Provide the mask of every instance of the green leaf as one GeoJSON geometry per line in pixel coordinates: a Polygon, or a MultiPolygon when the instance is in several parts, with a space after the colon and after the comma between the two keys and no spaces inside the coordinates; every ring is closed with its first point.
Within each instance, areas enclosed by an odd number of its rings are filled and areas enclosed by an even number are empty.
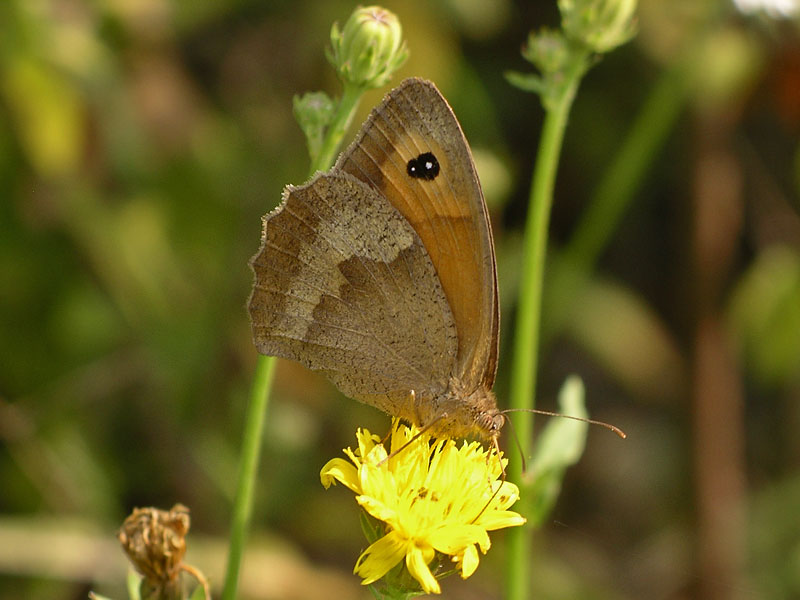
{"type": "MultiPolygon", "coordinates": [[[[534,510],[530,516],[530,522],[535,525],[540,525],[550,512],[559,495],[566,468],[578,462],[584,450],[589,423],[556,417],[547,424],[537,441],[530,469],[533,479],[532,493],[535,500],[534,510]]],[[[589,418],[584,403],[584,387],[580,378],[574,375],[567,378],[559,394],[559,409],[563,414],[582,418],[589,418]]]]}
{"type": "Polygon", "coordinates": [[[0,94],[11,115],[11,122],[16,128],[20,145],[34,168],[45,177],[64,175],[78,168],[86,142],[85,135],[87,127],[84,121],[84,109],[80,92],[69,78],[46,63],[24,55],[17,57],[12,54],[13,59],[6,61],[0,85],[0,94]]]}
{"type": "MultiPolygon", "coordinates": [[[[583,453],[588,427],[587,423],[571,419],[555,418],[548,422],[538,440],[531,469],[534,474],[546,472],[553,469],[562,468],[575,464],[583,453]]],[[[558,401],[560,410],[563,414],[583,418],[589,418],[584,403],[584,385],[578,376],[573,375],[567,378],[560,391],[558,401]]]]}
{"type": "Polygon", "coordinates": [[[206,596],[205,595],[205,591],[202,585],[197,585],[194,589],[190,597],[190,600],[205,600],[206,596]]]}
{"type": "Polygon", "coordinates": [[[369,544],[374,543],[384,535],[384,531],[380,524],[365,511],[361,510],[359,513],[361,528],[369,544]]]}
{"type": "MultiPolygon", "coordinates": [[[[564,323],[564,332],[576,341],[623,386],[634,396],[653,396],[661,398],[671,398],[679,395],[686,378],[682,356],[673,335],[658,313],[641,295],[619,283],[595,276],[581,284],[581,290],[570,293],[574,302],[564,323]]],[[[558,300],[554,298],[550,301],[554,305],[558,300]]]]}
{"type": "Polygon", "coordinates": [[[794,380],[800,372],[800,254],[793,248],[781,244],[765,248],[735,285],[727,311],[727,321],[744,357],[744,363],[762,385],[775,386],[794,380]]]}
{"type": "Polygon", "coordinates": [[[540,76],[530,73],[523,73],[515,71],[506,71],[504,74],[507,81],[512,85],[522,90],[540,95],[544,92],[544,84],[540,76]]]}
{"type": "Polygon", "coordinates": [[[128,592],[128,596],[130,600],[141,600],[140,588],[141,576],[133,570],[129,570],[126,580],[126,584],[128,592]]]}

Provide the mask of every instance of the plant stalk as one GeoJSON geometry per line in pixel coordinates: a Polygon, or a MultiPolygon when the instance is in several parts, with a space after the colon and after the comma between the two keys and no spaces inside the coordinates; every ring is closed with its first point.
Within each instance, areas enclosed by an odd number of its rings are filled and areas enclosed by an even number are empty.
{"type": "MultiPolygon", "coordinates": [[[[246,414],[236,493],[233,510],[228,558],[222,600],[236,600],[240,568],[252,511],[255,484],[258,472],[259,457],[262,444],[264,424],[269,401],[269,396],[277,358],[259,355],[250,392],[246,414]]],[[[318,171],[328,170],[332,165],[365,89],[351,84],[345,84],[343,93],[331,124],[328,129],[319,154],[310,166],[309,177],[318,171]]]]}
{"type": "MultiPolygon", "coordinates": [[[[545,117],[530,189],[529,206],[525,227],[521,268],[522,272],[517,309],[511,373],[510,406],[517,409],[531,409],[535,407],[535,394],[538,363],[542,290],[547,244],[547,236],[556,172],[569,113],[581,78],[586,69],[588,56],[579,54],[564,73],[566,78],[561,92],[555,101],[545,103],[545,117]]],[[[507,566],[507,599],[512,600],[529,600],[528,568],[531,562],[531,532],[528,525],[510,530],[507,566]]],[[[524,479],[521,460],[511,460],[509,464],[509,478],[520,486],[521,497],[515,509],[523,515],[531,514],[533,498],[524,479]]],[[[532,414],[513,413],[510,417],[526,455],[530,453],[533,424],[532,414]]]]}
{"type": "Polygon", "coordinates": [[[257,474],[264,426],[276,361],[275,357],[259,355],[251,388],[245,419],[242,448],[229,542],[228,562],[222,596],[222,600],[234,600],[237,596],[239,574],[243,552],[252,512],[253,495],[257,474]]]}

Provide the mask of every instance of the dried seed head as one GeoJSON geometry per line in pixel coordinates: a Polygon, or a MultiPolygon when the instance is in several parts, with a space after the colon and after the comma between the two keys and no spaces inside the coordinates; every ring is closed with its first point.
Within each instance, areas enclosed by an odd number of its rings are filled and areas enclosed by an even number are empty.
{"type": "Polygon", "coordinates": [[[136,508],[125,520],[118,534],[122,547],[137,570],[153,585],[163,584],[177,581],[182,567],[181,563],[186,552],[186,544],[185,537],[190,527],[189,509],[180,504],[176,504],[168,511],[152,508],[136,508]]]}

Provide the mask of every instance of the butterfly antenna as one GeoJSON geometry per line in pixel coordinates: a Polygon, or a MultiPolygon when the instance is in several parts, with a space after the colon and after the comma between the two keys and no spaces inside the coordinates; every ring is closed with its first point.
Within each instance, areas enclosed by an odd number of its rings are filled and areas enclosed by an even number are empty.
{"type": "Polygon", "coordinates": [[[627,434],[619,428],[606,422],[560,413],[537,409],[513,408],[509,408],[501,411],[501,414],[506,414],[510,412],[529,412],[542,415],[556,417],[560,417],[601,426],[613,432],[623,439],[627,438],[627,434]]]}
{"type": "Polygon", "coordinates": [[[494,448],[497,457],[500,463],[503,482],[506,480],[506,471],[504,466],[500,457],[500,450],[498,440],[498,436],[496,433],[492,438],[492,444],[494,448]]]}

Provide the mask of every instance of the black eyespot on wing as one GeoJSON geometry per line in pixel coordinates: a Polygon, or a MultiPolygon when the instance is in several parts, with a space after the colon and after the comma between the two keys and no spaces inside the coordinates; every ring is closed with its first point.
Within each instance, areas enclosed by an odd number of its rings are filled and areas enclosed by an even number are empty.
{"type": "Polygon", "coordinates": [[[436,178],[440,171],[440,165],[434,154],[430,152],[426,152],[421,154],[417,157],[408,161],[407,168],[407,172],[409,176],[430,181],[436,178]]]}

